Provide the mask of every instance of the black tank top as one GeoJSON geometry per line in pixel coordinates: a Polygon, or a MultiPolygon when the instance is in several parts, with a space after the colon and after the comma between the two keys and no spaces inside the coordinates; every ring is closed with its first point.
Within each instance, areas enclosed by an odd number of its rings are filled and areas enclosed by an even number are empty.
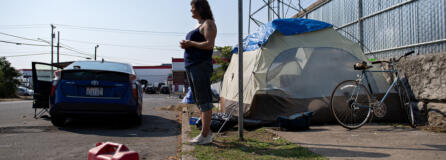
{"type": "MultiPolygon", "coordinates": [[[[205,50],[194,47],[190,47],[186,49],[184,53],[185,67],[187,68],[194,65],[198,64],[205,61],[212,61],[212,58],[213,50],[205,50]]],[[[193,30],[188,33],[186,37],[186,40],[196,41],[197,42],[201,42],[205,41],[205,37],[200,33],[199,29],[201,26],[193,30]]]]}

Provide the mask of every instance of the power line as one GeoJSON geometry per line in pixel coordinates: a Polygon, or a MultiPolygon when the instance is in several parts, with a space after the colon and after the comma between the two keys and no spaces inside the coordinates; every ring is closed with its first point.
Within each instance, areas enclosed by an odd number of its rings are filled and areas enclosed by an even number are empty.
{"type": "MultiPolygon", "coordinates": [[[[2,57],[6,57],[8,58],[13,57],[17,57],[30,56],[34,56],[41,55],[52,54],[50,53],[38,53],[34,54],[23,54],[17,55],[1,56],[2,57]]],[[[91,57],[86,57],[80,56],[69,54],[61,53],[60,55],[70,56],[74,57],[83,58],[89,58],[91,57]]]]}
{"type": "Polygon", "coordinates": [[[72,29],[89,30],[99,30],[106,31],[123,32],[127,32],[144,33],[148,33],[165,34],[176,34],[183,35],[186,33],[180,32],[169,32],[157,31],[141,30],[123,29],[110,28],[92,27],[81,26],[69,25],[59,24],[55,24],[55,25],[64,27],[72,29]]]}
{"type": "MultiPolygon", "coordinates": [[[[5,50],[7,51],[3,50],[1,51],[0,52],[0,53],[5,54],[9,54],[22,53],[37,52],[35,51],[31,51],[29,50],[25,51],[21,51],[13,50],[15,51],[5,50]]],[[[47,51],[36,51],[40,53],[46,52],[47,51]]]]}
{"type": "MultiPolygon", "coordinates": [[[[64,27],[70,29],[86,30],[101,31],[117,32],[124,33],[139,33],[158,34],[174,34],[179,36],[183,36],[188,33],[184,32],[178,32],[162,31],[144,30],[123,29],[112,28],[94,27],[81,26],[71,25],[59,24],[55,24],[55,25],[64,27]]],[[[236,35],[239,33],[219,33],[219,35],[236,35]]]]}
{"type": "MultiPolygon", "coordinates": [[[[108,56],[98,56],[100,57],[114,59],[123,60],[121,59],[129,60],[133,62],[135,61],[142,62],[144,62],[139,64],[147,64],[147,61],[144,61],[139,59],[125,58],[118,57],[108,56]]],[[[151,63],[157,63],[159,62],[149,61],[151,63]]]]}
{"type": "Polygon", "coordinates": [[[74,52],[79,54],[88,56],[92,57],[94,55],[92,55],[85,53],[72,49],[62,46],[61,47],[61,48],[74,52]]]}
{"type": "Polygon", "coordinates": [[[49,53],[38,53],[34,54],[24,54],[16,55],[2,56],[3,57],[16,57],[29,56],[40,55],[51,54],[49,53]]]}
{"type": "Polygon", "coordinates": [[[152,50],[150,49],[163,50],[180,51],[182,51],[179,49],[173,49],[159,48],[146,46],[130,45],[113,44],[107,43],[99,43],[84,41],[76,40],[64,39],[63,39],[61,40],[74,42],[78,43],[91,44],[96,44],[106,46],[112,46],[119,47],[132,48],[147,49],[152,50]]]}
{"type": "MultiPolygon", "coordinates": [[[[91,54],[89,54],[86,52],[81,51],[69,46],[62,43],[58,43],[62,46],[60,46],[61,48],[75,52],[79,54],[90,56],[94,56],[91,54]]],[[[50,44],[50,42],[44,39],[38,38],[41,42],[44,42],[50,44]]],[[[58,46],[53,46],[56,47],[58,46]]]]}
{"type": "Polygon", "coordinates": [[[24,25],[0,25],[0,27],[25,27],[40,26],[45,26],[49,24],[26,24],[24,25]]]}
{"type": "Polygon", "coordinates": [[[33,39],[23,37],[14,35],[1,32],[0,33],[0,34],[13,37],[21,39],[28,40],[32,41],[41,42],[41,41],[33,39]]]}
{"type": "Polygon", "coordinates": [[[32,29],[37,28],[47,28],[45,27],[49,24],[31,24],[29,25],[0,25],[0,28],[5,29],[25,29],[34,28],[32,29]]]}
{"type": "MultiPolygon", "coordinates": [[[[116,58],[118,57],[114,58],[116,57],[102,56],[98,56],[101,57],[105,59],[112,59],[113,61],[113,59],[119,62],[127,62],[122,60],[126,58],[116,58]]],[[[143,61],[136,62],[133,60],[132,59],[130,63],[133,63],[141,65],[147,65],[147,63],[143,62],[145,63],[138,63],[143,61]]],[[[127,60],[129,60],[128,58],[127,60]]]]}
{"type": "Polygon", "coordinates": [[[22,45],[37,46],[50,46],[48,45],[33,44],[25,43],[18,42],[14,42],[8,41],[0,40],[0,42],[5,43],[13,44],[18,45],[22,45]]]}

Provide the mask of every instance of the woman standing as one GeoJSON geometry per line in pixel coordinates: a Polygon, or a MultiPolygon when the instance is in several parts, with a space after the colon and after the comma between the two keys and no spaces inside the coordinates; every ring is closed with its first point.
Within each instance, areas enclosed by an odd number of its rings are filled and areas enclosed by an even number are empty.
{"type": "Polygon", "coordinates": [[[201,113],[202,125],[202,130],[200,134],[189,142],[192,142],[190,143],[205,144],[211,143],[213,138],[210,128],[210,124],[212,115],[212,110],[213,106],[212,101],[212,94],[210,86],[210,77],[212,73],[212,57],[217,30],[211,10],[207,0],[191,0],[191,6],[192,18],[196,19],[198,22],[197,28],[187,33],[186,39],[180,42],[181,48],[185,49],[184,55],[186,72],[189,83],[190,84],[195,101],[201,113]]]}

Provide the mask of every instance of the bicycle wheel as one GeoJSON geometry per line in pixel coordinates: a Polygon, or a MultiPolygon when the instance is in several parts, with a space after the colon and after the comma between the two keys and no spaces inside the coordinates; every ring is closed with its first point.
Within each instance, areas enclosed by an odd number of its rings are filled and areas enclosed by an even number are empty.
{"type": "Polygon", "coordinates": [[[357,129],[363,125],[367,122],[371,115],[371,106],[370,108],[371,98],[370,94],[364,86],[353,80],[347,80],[338,84],[332,93],[330,103],[330,108],[333,115],[339,124],[345,128],[350,129],[357,129]]]}
{"type": "Polygon", "coordinates": [[[398,88],[398,89],[400,100],[402,110],[404,111],[408,119],[408,121],[411,127],[415,128],[416,127],[413,110],[413,106],[411,102],[409,93],[406,87],[401,83],[400,84],[398,88]]]}

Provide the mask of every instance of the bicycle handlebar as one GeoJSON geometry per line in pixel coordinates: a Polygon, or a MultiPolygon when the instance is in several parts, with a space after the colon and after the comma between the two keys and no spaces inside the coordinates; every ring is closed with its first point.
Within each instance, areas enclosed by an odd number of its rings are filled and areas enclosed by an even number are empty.
{"type": "Polygon", "coordinates": [[[386,62],[384,63],[390,63],[390,61],[374,61],[370,63],[374,64],[386,62]]]}
{"type": "Polygon", "coordinates": [[[414,53],[414,51],[411,51],[404,54],[404,55],[398,58],[399,59],[395,61],[397,62],[403,57],[409,56],[410,55],[414,53]]]}
{"type": "Polygon", "coordinates": [[[410,55],[414,53],[414,51],[411,51],[404,54],[404,55],[400,57],[396,60],[392,58],[391,59],[390,61],[381,60],[379,61],[375,61],[371,62],[372,64],[383,63],[384,62],[385,63],[389,63],[390,64],[393,60],[393,62],[397,62],[403,57],[409,56],[410,55]]]}

